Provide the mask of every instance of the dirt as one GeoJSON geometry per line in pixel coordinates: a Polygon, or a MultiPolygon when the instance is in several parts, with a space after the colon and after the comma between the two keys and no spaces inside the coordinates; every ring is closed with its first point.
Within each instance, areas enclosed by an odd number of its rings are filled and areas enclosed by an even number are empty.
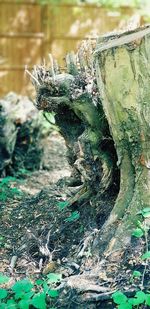
{"type": "MultiPolygon", "coordinates": [[[[67,187],[65,181],[58,182],[59,179],[70,176],[71,170],[66,159],[66,147],[63,139],[57,132],[53,132],[46,141],[47,145],[43,163],[44,169],[31,173],[25,173],[22,178],[14,181],[10,186],[15,187],[21,190],[22,194],[12,197],[1,203],[1,210],[2,217],[0,230],[1,240],[1,262],[0,271],[11,276],[11,284],[17,280],[26,277],[38,278],[51,272],[61,273],[63,277],[63,282],[60,286],[61,295],[57,303],[57,308],[102,308],[114,308],[111,299],[111,294],[118,289],[133,294],[135,290],[141,283],[141,279],[137,278],[135,281],[131,282],[132,273],[134,269],[144,272],[145,263],[140,260],[141,253],[145,244],[144,240],[138,240],[134,241],[134,246],[129,249],[124,256],[121,263],[116,260],[115,262],[100,260],[98,255],[93,256],[92,250],[94,241],[96,241],[100,226],[105,220],[108,212],[113,206],[115,199],[115,194],[104,195],[102,200],[95,199],[82,201],[82,204],[76,201],[67,207],[67,202],[72,200],[76,194],[78,188],[71,187],[67,187]],[[72,218],[73,212],[78,217],[72,218]],[[68,279],[65,289],[62,288],[68,279]]],[[[150,281],[148,268],[145,274],[145,282],[148,287],[150,281]]]]}

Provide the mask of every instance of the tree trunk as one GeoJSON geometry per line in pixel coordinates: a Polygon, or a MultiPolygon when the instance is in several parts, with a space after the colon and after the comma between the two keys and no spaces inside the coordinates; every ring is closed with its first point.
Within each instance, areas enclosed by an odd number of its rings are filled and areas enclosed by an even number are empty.
{"type": "Polygon", "coordinates": [[[98,44],[96,52],[96,61],[97,79],[101,100],[105,114],[107,118],[114,142],[118,158],[118,165],[121,171],[120,190],[114,207],[108,219],[103,226],[101,233],[101,238],[107,246],[106,255],[124,248],[129,244],[133,228],[135,227],[138,217],[137,215],[138,211],[145,207],[150,207],[150,150],[149,146],[150,136],[150,124],[149,126],[150,113],[150,27],[148,26],[133,31],[103,38],[98,44]]]}
{"type": "Polygon", "coordinates": [[[115,177],[119,178],[118,167],[120,171],[120,190],[114,207],[100,231],[97,244],[98,252],[117,257],[126,247],[130,241],[132,231],[136,224],[138,211],[142,208],[150,206],[150,151],[148,146],[150,131],[149,123],[150,115],[149,99],[150,95],[150,26],[119,34],[109,35],[99,40],[95,53],[95,61],[96,75],[91,59],[93,51],[87,45],[88,57],[80,49],[77,55],[68,55],[66,59],[67,67],[67,73],[61,73],[50,55],[51,65],[50,70],[42,66],[36,68],[33,73],[32,80],[37,90],[37,107],[47,112],[55,111],[56,122],[67,144],[69,155],[69,161],[73,168],[72,178],[74,185],[81,184],[81,199],[96,195],[109,194],[109,190],[113,185],[115,177]]]}

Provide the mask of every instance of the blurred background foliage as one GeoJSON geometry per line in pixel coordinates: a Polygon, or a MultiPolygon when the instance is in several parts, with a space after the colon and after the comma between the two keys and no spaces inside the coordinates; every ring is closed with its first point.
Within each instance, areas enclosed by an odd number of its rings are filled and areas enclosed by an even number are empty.
{"type": "Polygon", "coordinates": [[[125,6],[129,6],[141,8],[146,6],[149,5],[150,5],[150,1],[148,0],[38,0],[38,3],[41,4],[51,4],[55,5],[67,3],[65,4],[74,4],[78,5],[83,4],[93,4],[108,7],[114,7],[125,6]]]}
{"type": "Polygon", "coordinates": [[[59,0],[1,0],[0,3],[0,97],[11,91],[21,94],[29,96],[33,94],[33,89],[29,78],[25,74],[25,65],[30,71],[35,64],[41,64],[43,61],[48,62],[48,53],[51,53],[58,61],[61,66],[64,67],[64,58],[67,52],[74,51],[76,52],[82,41],[91,38],[95,39],[100,35],[118,28],[120,29],[128,24],[128,20],[134,15],[139,18],[141,24],[150,22],[150,0],[59,0]]]}

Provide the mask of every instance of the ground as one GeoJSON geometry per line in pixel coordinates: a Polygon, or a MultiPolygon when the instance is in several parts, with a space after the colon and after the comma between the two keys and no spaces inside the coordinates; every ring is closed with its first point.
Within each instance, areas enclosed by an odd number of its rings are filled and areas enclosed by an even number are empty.
{"type": "MultiPolygon", "coordinates": [[[[12,183],[12,186],[19,188],[23,194],[10,197],[5,201],[1,202],[2,214],[2,218],[0,230],[1,242],[1,264],[0,271],[11,276],[11,284],[17,279],[26,277],[38,278],[51,272],[61,273],[63,277],[63,281],[60,288],[62,291],[60,299],[57,302],[57,308],[115,308],[110,299],[111,294],[117,290],[122,290],[131,296],[138,287],[141,287],[141,278],[131,280],[133,271],[136,270],[143,272],[145,268],[145,262],[140,257],[144,249],[145,243],[145,239],[133,239],[132,245],[126,253],[121,263],[101,260],[97,254],[93,258],[92,247],[99,229],[106,217],[106,208],[112,208],[116,197],[113,192],[108,196],[103,195],[103,200],[87,201],[81,205],[76,201],[67,208],[67,203],[72,200],[76,193],[76,188],[66,186],[65,181],[59,180],[70,175],[71,171],[66,159],[66,148],[63,139],[57,132],[53,132],[47,141],[47,149],[45,154],[43,163],[44,169],[31,173],[25,173],[21,179],[12,183]],[[64,290],[62,289],[67,279],[67,284],[64,290]]],[[[147,267],[145,274],[144,281],[145,287],[149,285],[150,279],[147,267]]]]}

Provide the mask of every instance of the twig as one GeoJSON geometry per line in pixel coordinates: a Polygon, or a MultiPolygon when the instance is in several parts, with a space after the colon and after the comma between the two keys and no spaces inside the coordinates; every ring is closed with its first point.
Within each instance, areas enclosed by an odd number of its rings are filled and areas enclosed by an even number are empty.
{"type": "Polygon", "coordinates": [[[33,74],[31,74],[31,72],[26,68],[28,67],[25,67],[25,71],[31,78],[35,80],[35,81],[40,87],[40,83],[39,82],[33,74]]]}
{"type": "Polygon", "coordinates": [[[10,266],[9,267],[11,274],[13,271],[13,270],[15,267],[18,257],[15,255],[11,258],[10,266]]]}
{"type": "Polygon", "coordinates": [[[51,71],[54,82],[55,80],[55,76],[54,65],[53,58],[51,54],[48,54],[49,56],[51,68],[51,71]]]}

